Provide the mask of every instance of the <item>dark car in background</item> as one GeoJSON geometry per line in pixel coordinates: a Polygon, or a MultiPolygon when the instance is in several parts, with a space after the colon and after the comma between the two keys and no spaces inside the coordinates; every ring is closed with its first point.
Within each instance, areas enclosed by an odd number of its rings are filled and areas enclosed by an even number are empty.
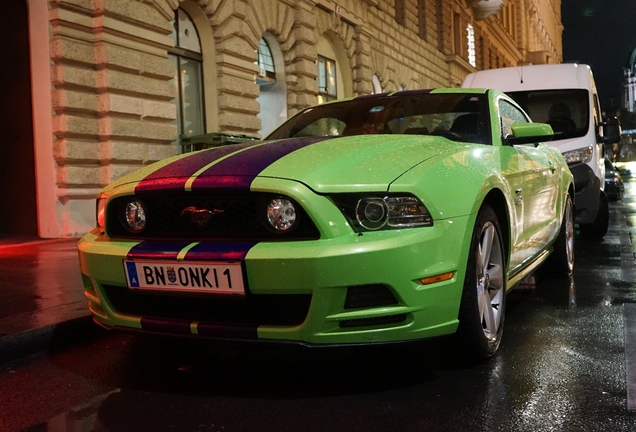
{"type": "Polygon", "coordinates": [[[618,169],[614,165],[610,160],[606,158],[605,161],[605,192],[609,200],[614,201],[622,200],[624,195],[624,186],[623,181],[618,169]]]}

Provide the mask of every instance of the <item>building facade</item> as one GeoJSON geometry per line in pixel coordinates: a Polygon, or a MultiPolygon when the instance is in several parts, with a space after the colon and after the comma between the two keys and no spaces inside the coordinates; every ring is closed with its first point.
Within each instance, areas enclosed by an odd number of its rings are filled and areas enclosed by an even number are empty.
{"type": "Polygon", "coordinates": [[[634,49],[631,54],[629,61],[623,69],[623,84],[622,107],[632,113],[636,111],[636,49],[634,49]]]}
{"type": "Polygon", "coordinates": [[[0,67],[1,105],[6,121],[3,125],[5,154],[0,160],[0,177],[5,185],[0,202],[0,235],[34,235],[51,238],[80,235],[94,227],[94,199],[100,188],[125,174],[183,151],[179,144],[184,138],[204,133],[261,137],[300,109],[326,100],[406,89],[459,86],[466,74],[477,70],[526,64],[557,63],[562,60],[561,0],[79,0],[3,0],[1,8],[9,18],[1,31],[7,42],[0,50],[10,61],[0,67]]]}

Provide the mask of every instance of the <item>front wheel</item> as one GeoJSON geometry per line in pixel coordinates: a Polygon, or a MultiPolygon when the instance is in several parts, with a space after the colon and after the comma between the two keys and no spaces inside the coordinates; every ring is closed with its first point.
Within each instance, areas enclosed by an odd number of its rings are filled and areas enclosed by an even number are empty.
{"type": "Polygon", "coordinates": [[[504,327],[506,287],[504,251],[499,223],[495,211],[489,206],[485,204],[479,212],[472,236],[459,314],[458,335],[461,349],[474,360],[483,361],[493,356],[499,347],[504,327]]]}

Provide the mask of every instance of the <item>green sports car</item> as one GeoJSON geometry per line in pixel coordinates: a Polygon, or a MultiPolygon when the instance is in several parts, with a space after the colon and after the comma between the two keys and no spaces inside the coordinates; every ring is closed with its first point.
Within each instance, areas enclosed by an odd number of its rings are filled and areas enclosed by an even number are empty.
{"type": "Polygon", "coordinates": [[[506,293],[543,263],[551,267],[552,275],[570,275],[574,265],[573,178],[559,151],[544,143],[552,137],[551,127],[533,122],[513,100],[498,91],[479,89],[434,89],[362,96],[307,108],[293,116],[266,139],[179,155],[149,166],[104,188],[97,198],[97,227],[79,241],[79,254],[86,294],[95,322],[105,327],[163,334],[240,341],[251,340],[285,342],[317,346],[350,345],[411,341],[453,333],[464,351],[481,360],[492,356],[500,344],[504,322],[506,293]]]}

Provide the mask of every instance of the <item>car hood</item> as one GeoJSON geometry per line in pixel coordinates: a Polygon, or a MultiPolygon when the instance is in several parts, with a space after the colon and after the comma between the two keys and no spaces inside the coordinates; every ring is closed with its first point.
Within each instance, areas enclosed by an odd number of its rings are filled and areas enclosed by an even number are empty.
{"type": "Polygon", "coordinates": [[[324,140],[302,148],[280,159],[261,172],[258,176],[281,178],[302,182],[314,190],[320,192],[341,192],[350,191],[354,187],[358,190],[386,190],[391,182],[413,167],[428,159],[463,145],[443,138],[417,135],[365,135],[359,136],[333,138],[324,140]]]}
{"type": "Polygon", "coordinates": [[[332,192],[386,190],[391,182],[413,167],[428,159],[444,153],[462,150],[471,144],[454,142],[440,137],[413,135],[365,135],[346,137],[316,137],[287,139],[267,142],[255,142],[226,146],[178,156],[158,163],[125,177],[111,186],[135,184],[135,192],[178,190],[200,190],[214,188],[248,188],[257,177],[277,178],[298,181],[321,193],[332,192]]]}

